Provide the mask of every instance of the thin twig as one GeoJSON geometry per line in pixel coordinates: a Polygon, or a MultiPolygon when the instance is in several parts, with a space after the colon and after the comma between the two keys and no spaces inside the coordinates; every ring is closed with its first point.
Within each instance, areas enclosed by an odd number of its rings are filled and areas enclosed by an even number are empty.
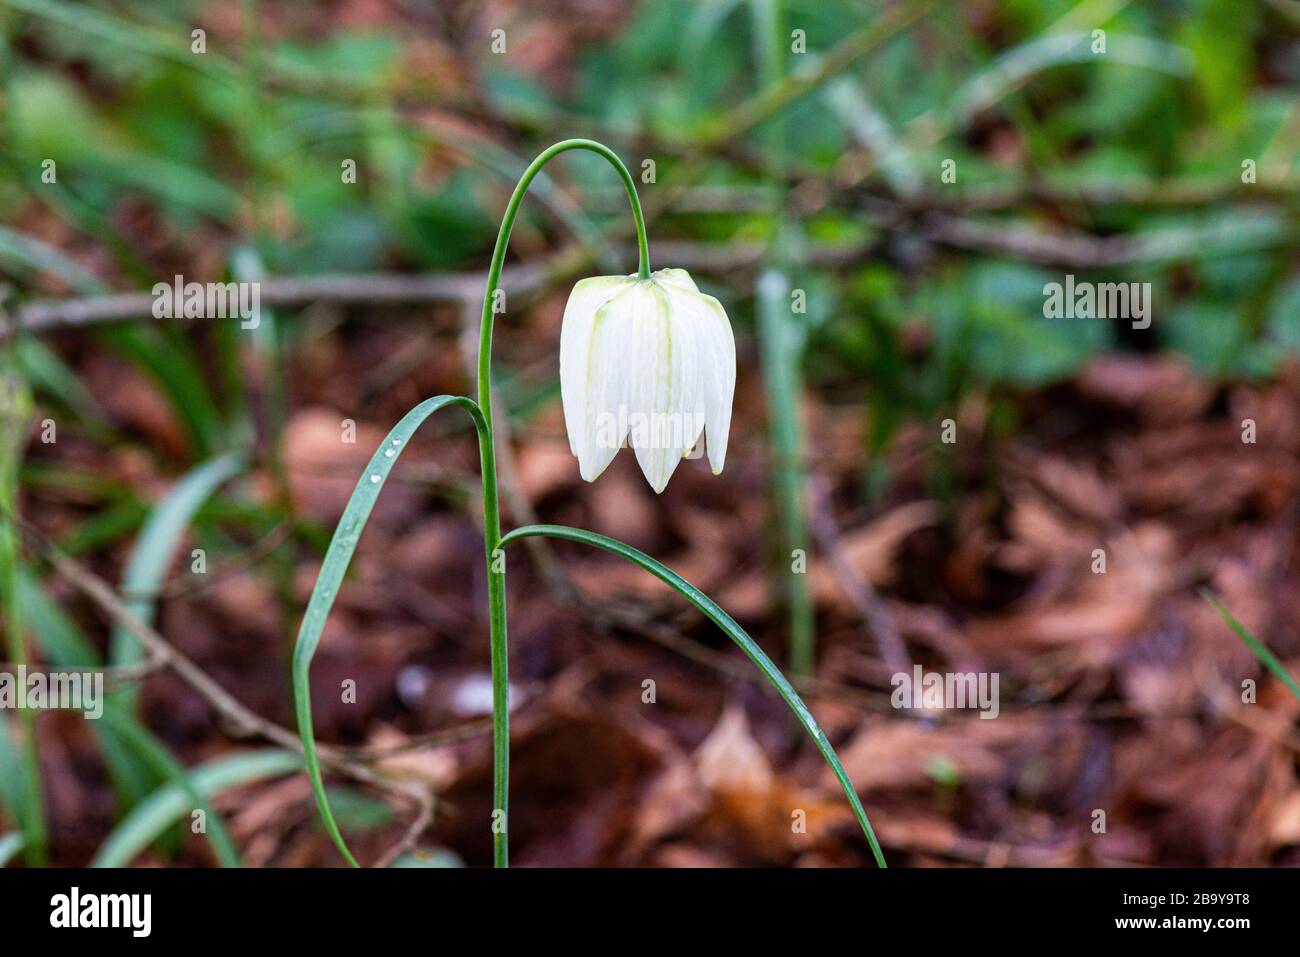
{"type": "MultiPolygon", "coordinates": [[[[476,273],[448,273],[436,275],[375,274],[341,274],[301,277],[280,277],[261,280],[259,290],[259,303],[268,306],[288,306],[321,301],[336,303],[456,303],[481,293],[481,277],[476,273]]],[[[7,337],[16,329],[34,333],[133,320],[152,319],[155,298],[150,292],[120,293],[74,299],[44,299],[29,302],[16,309],[14,325],[0,330],[0,336],[7,337]]],[[[543,286],[547,282],[545,272],[533,267],[517,267],[506,271],[502,284],[513,293],[525,295],[543,286]]]]}
{"type": "MultiPolygon", "coordinates": [[[[445,304],[481,303],[483,277],[478,273],[453,273],[425,276],[386,274],[343,274],[262,280],[259,303],[269,306],[293,306],[317,302],[382,304],[386,303],[445,304]]],[[[33,300],[15,309],[13,324],[0,325],[0,342],[19,331],[35,334],[131,321],[179,322],[204,320],[154,320],[152,293],[115,293],[78,298],[33,300]]],[[[656,254],[663,263],[705,272],[723,273],[759,268],[763,253],[762,243],[703,243],[666,241],[655,244],[656,254]]],[[[589,261],[579,245],[567,244],[538,264],[513,267],[504,271],[502,285],[511,298],[512,308],[553,284],[577,275],[589,261]]],[[[812,244],[805,257],[806,263],[827,267],[851,265],[870,256],[874,244],[854,243],[812,244]]],[[[624,243],[616,248],[624,260],[634,256],[634,248],[624,243]]]]}
{"type": "Polygon", "coordinates": [[[841,588],[867,624],[885,666],[892,674],[911,673],[911,662],[888,605],[883,601],[869,582],[846,557],[832,510],[827,482],[821,476],[811,476],[808,481],[808,490],[812,531],[818,544],[828,557],[832,570],[841,588]]]}
{"type": "Polygon", "coordinates": [[[141,661],[129,665],[102,667],[91,667],[85,666],[66,668],[59,668],[9,662],[0,662],[0,673],[16,674],[18,668],[22,667],[28,676],[39,674],[48,677],[67,675],[99,675],[103,677],[106,690],[111,691],[135,683],[165,667],[164,659],[148,653],[141,661]]]}
{"type": "Polygon", "coordinates": [[[432,820],[434,809],[434,802],[429,792],[425,791],[416,796],[416,814],[398,842],[377,859],[374,866],[378,868],[387,868],[397,859],[405,853],[414,849],[420,837],[428,827],[432,820]]]}
{"type": "MultiPolygon", "coordinates": [[[[23,519],[10,519],[34,539],[56,573],[93,601],[115,623],[129,631],[145,648],[149,655],[171,669],[225,719],[236,736],[257,736],[288,750],[301,752],[301,741],[296,733],[255,713],[223,688],[198,665],[132,612],[106,582],[58,549],[42,532],[23,519]]],[[[359,758],[345,754],[334,748],[321,746],[319,753],[323,764],[354,779],[408,799],[419,805],[429,798],[426,788],[409,780],[398,780],[379,773],[359,758]]],[[[373,761],[383,756],[384,752],[370,752],[366,757],[373,761]]]]}

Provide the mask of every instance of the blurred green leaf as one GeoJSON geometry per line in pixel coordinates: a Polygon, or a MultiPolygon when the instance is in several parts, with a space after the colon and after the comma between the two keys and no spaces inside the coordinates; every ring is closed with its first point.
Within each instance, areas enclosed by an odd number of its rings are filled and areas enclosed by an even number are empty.
{"type": "MultiPolygon", "coordinates": [[[[134,808],[115,828],[99,849],[91,863],[92,867],[125,867],[142,851],[165,831],[194,809],[192,799],[179,784],[170,783],[163,786],[134,808]]],[[[268,749],[241,752],[202,764],[188,774],[194,789],[205,798],[210,798],[224,791],[267,778],[294,773],[301,770],[302,761],[299,755],[287,751],[268,749]]]]}

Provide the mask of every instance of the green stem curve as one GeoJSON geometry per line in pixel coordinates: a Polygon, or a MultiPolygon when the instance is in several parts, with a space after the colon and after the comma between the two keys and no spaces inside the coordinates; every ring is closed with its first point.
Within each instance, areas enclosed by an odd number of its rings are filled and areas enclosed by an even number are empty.
{"type": "Polygon", "coordinates": [[[506,208],[493,251],[482,310],[478,359],[477,399],[488,432],[481,449],[485,550],[488,581],[489,617],[493,695],[493,796],[494,800],[493,845],[494,866],[508,867],[508,801],[509,741],[508,666],[504,560],[497,552],[502,544],[492,428],[491,375],[491,354],[495,298],[511,233],[523,199],[534,178],[550,160],[561,153],[577,149],[591,151],[607,159],[615,168],[626,187],[636,227],[639,254],[638,277],[644,280],[650,277],[648,247],[643,213],[632,176],[619,157],[605,145],[589,139],[565,139],[547,148],[530,163],[517,183],[506,208]]]}
{"type": "Polygon", "coordinates": [[[556,525],[531,525],[514,529],[502,539],[501,546],[526,537],[542,536],[580,542],[625,558],[674,588],[732,639],[759,669],[790,708],[809,735],[836,777],[872,850],[877,866],[887,867],[882,851],[859,797],[833,747],[801,698],[778,668],[737,622],[707,595],[666,566],[637,549],[604,535],[573,527],[556,525]]]}

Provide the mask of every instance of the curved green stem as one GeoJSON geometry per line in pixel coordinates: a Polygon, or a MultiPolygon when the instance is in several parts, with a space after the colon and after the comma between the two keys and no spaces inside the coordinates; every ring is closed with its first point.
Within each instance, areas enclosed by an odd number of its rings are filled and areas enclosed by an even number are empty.
{"type": "Polygon", "coordinates": [[[494,787],[493,854],[495,867],[508,867],[508,794],[509,746],[508,668],[504,557],[499,553],[501,539],[494,447],[492,438],[491,353],[495,299],[509,241],[522,200],[534,178],[550,160],[561,153],[577,149],[588,150],[605,158],[615,167],[626,187],[636,227],[639,254],[638,277],[649,279],[649,258],[644,218],[632,176],[617,155],[605,145],[586,139],[567,139],[554,144],[537,156],[523,173],[510,198],[497,237],[490,266],[482,312],[478,360],[477,396],[488,434],[481,451],[485,542],[488,585],[494,729],[494,787]]]}
{"type": "Polygon", "coordinates": [[[790,708],[809,735],[836,777],[872,850],[877,865],[882,868],[887,866],[880,846],[857,793],[835,751],[809,710],[793,687],[771,660],[744,630],[708,596],[666,566],[641,551],[609,537],[582,529],[555,525],[532,525],[514,529],[502,539],[501,546],[526,537],[543,536],[580,542],[625,558],[663,581],[681,594],[720,628],[755,664],[790,708]]]}

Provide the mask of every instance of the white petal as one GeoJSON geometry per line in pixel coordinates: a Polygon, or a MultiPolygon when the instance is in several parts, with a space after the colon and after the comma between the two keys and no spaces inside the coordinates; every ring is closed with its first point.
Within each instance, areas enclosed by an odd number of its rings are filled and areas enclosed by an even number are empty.
{"type": "Polygon", "coordinates": [[[683,288],[691,292],[699,292],[698,287],[686,270],[678,268],[665,268],[652,273],[651,278],[663,285],[683,288]]]}
{"type": "Polygon", "coordinates": [[[736,360],[734,338],[730,323],[722,306],[713,296],[669,286],[666,290],[673,313],[692,328],[697,357],[696,368],[699,377],[698,394],[704,417],[708,457],[712,471],[717,474],[723,470],[728,444],[736,375],[736,360]]]}
{"type": "Polygon", "coordinates": [[[585,358],[585,386],[580,414],[584,431],[579,439],[577,451],[582,479],[593,482],[608,466],[628,437],[641,373],[639,362],[648,350],[635,344],[639,336],[644,334],[641,314],[645,312],[651,284],[634,280],[598,309],[591,326],[588,349],[585,358]]]}
{"type": "Polygon", "coordinates": [[[574,287],[567,303],[562,323],[560,347],[560,371],[562,402],[570,448],[574,455],[583,460],[581,444],[588,431],[585,419],[590,365],[592,331],[598,309],[627,287],[632,280],[625,277],[595,277],[579,281],[574,287]]]}
{"type": "Polygon", "coordinates": [[[656,493],[662,492],[679,463],[695,444],[703,428],[704,412],[699,386],[699,350],[691,317],[672,310],[670,297],[665,289],[657,284],[647,284],[653,292],[655,313],[646,313],[644,321],[646,353],[641,356],[638,396],[633,405],[641,415],[629,438],[643,472],[656,493]]]}
{"type": "Polygon", "coordinates": [[[607,306],[611,318],[598,322],[598,338],[607,328],[609,337],[618,337],[617,345],[603,352],[601,359],[619,377],[621,385],[618,412],[626,424],[628,444],[633,447],[639,464],[653,490],[661,493],[692,440],[684,410],[695,406],[696,352],[689,336],[674,324],[663,289],[653,282],[640,282],[607,306]]]}

